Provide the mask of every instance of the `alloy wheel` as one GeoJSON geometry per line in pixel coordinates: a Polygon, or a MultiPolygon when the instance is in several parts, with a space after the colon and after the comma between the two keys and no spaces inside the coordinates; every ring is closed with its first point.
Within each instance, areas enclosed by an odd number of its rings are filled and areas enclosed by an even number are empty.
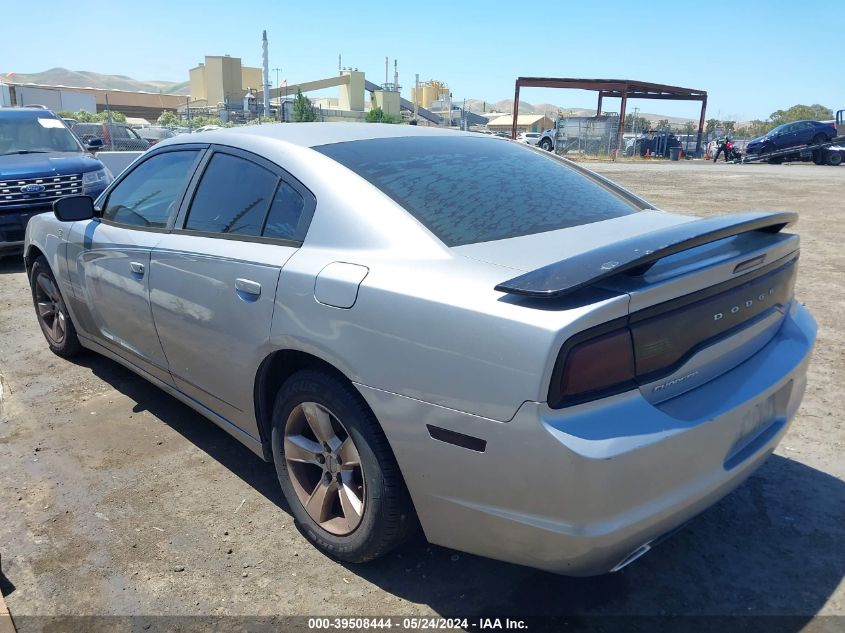
{"type": "Polygon", "coordinates": [[[295,407],[286,420],[284,438],[284,457],[291,482],[298,499],[310,517],[322,528],[332,534],[340,536],[348,535],[359,526],[365,510],[365,484],[359,453],[349,433],[340,420],[325,407],[315,402],[304,402],[295,407]]]}
{"type": "Polygon", "coordinates": [[[65,307],[61,295],[52,278],[44,273],[37,275],[35,286],[35,293],[38,315],[42,328],[47,336],[54,345],[61,345],[65,338],[67,329],[65,307]]]}

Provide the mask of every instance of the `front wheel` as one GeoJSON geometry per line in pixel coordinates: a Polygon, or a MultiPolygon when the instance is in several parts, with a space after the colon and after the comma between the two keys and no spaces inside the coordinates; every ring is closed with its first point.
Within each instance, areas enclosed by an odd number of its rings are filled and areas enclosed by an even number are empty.
{"type": "Polygon", "coordinates": [[[827,155],[827,164],[831,166],[839,166],[843,160],[843,156],[841,152],[831,151],[827,155]]]}
{"type": "Polygon", "coordinates": [[[67,358],[77,355],[82,349],[74,326],[55,278],[44,256],[39,256],[34,263],[30,275],[30,282],[35,309],[39,324],[51,350],[57,355],[67,358]]]}
{"type": "Polygon", "coordinates": [[[378,558],[402,543],[415,527],[416,521],[411,502],[395,458],[375,417],[352,386],[326,372],[315,370],[305,370],[295,374],[285,382],[277,396],[274,408],[271,442],[278,479],[295,519],[308,539],[319,549],[340,560],[356,563],[378,558]]]}
{"type": "Polygon", "coordinates": [[[552,148],[553,149],[551,140],[547,138],[542,138],[539,144],[541,148],[547,151],[552,151],[552,148]]]}

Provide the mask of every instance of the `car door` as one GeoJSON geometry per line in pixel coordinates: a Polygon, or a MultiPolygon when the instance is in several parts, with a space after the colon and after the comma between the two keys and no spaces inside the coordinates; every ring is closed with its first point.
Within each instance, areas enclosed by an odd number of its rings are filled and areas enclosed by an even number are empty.
{"type": "Polygon", "coordinates": [[[255,372],[267,354],[277,286],[282,266],[297,250],[304,235],[301,222],[310,219],[309,210],[313,211],[313,196],[278,167],[254,155],[228,148],[217,148],[205,160],[186,199],[173,231],[162,239],[151,252],[151,303],[156,327],[177,388],[257,439],[258,435],[253,398],[255,372]]]}
{"type": "Polygon", "coordinates": [[[153,155],[136,165],[109,190],[100,204],[100,218],[74,224],[69,238],[68,255],[72,287],[79,300],[74,302],[75,309],[81,307],[79,319],[83,337],[87,333],[98,343],[161,380],[172,383],[164,354],[153,323],[149,297],[149,279],[150,255],[152,248],[171,228],[183,195],[204,150],[195,147],[191,149],[174,149],[153,155]]]}
{"type": "Polygon", "coordinates": [[[816,127],[810,121],[803,121],[794,124],[796,129],[794,141],[794,145],[810,145],[816,133],[816,127]]]}
{"type": "Polygon", "coordinates": [[[783,149],[795,146],[798,142],[798,129],[796,124],[789,124],[783,128],[776,138],[776,144],[779,149],[783,149]]]}

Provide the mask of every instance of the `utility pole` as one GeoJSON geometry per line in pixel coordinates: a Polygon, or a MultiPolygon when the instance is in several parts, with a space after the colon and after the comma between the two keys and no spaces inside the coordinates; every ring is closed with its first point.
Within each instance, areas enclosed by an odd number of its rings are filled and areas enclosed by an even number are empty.
{"type": "Polygon", "coordinates": [[[282,119],[281,109],[282,107],[281,96],[281,92],[280,90],[281,86],[279,82],[279,73],[282,69],[277,67],[272,70],[275,71],[276,75],[277,99],[279,106],[279,112],[278,117],[280,122],[282,119]]]}
{"type": "MultiPolygon", "coordinates": [[[[636,154],[637,145],[638,133],[637,127],[638,121],[638,116],[639,108],[635,107],[633,110],[632,131],[634,135],[634,139],[633,150],[636,154]]],[[[623,125],[624,127],[624,120],[623,125]]]]}

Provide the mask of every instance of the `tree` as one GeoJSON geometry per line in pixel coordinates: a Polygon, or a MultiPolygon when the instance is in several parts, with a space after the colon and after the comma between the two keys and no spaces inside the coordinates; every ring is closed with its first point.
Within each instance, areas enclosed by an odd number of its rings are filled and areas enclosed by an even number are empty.
{"type": "Polygon", "coordinates": [[[181,121],[174,112],[165,110],[159,117],[157,121],[159,125],[166,127],[177,127],[181,125],[181,121]]]}
{"type": "Polygon", "coordinates": [[[692,121],[686,121],[682,127],[683,133],[689,135],[694,133],[698,130],[695,125],[692,121]]]}
{"type": "Polygon", "coordinates": [[[650,129],[651,125],[651,121],[645,118],[633,115],[634,114],[627,114],[625,118],[624,131],[628,133],[638,132],[643,133],[650,129]]]}
{"type": "Polygon", "coordinates": [[[366,122],[377,123],[386,123],[395,124],[400,122],[401,118],[384,112],[381,107],[375,107],[368,112],[365,118],[366,122]]]}
{"type": "Polygon", "coordinates": [[[705,127],[705,131],[707,135],[711,135],[715,133],[716,128],[721,126],[721,121],[715,118],[711,118],[706,121],[705,127]]]}
{"type": "Polygon", "coordinates": [[[799,104],[791,107],[786,110],[778,110],[770,115],[770,122],[775,126],[794,121],[803,120],[824,120],[833,119],[834,115],[831,109],[819,104],[815,104],[808,106],[799,104]]]}
{"type": "MultiPolygon", "coordinates": [[[[81,110],[74,112],[62,111],[58,113],[61,118],[71,118],[81,122],[90,123],[88,122],[100,123],[108,121],[108,112],[91,113],[85,110],[81,110]]],[[[111,111],[112,121],[119,123],[126,123],[126,117],[123,113],[115,111],[111,111]]]]}
{"type": "Polygon", "coordinates": [[[302,95],[301,90],[298,89],[293,106],[292,118],[294,122],[312,122],[317,120],[317,115],[314,107],[309,98],[302,95]]]}
{"type": "Polygon", "coordinates": [[[732,133],[735,131],[736,121],[726,120],[722,121],[722,125],[726,134],[728,133],[732,133]]]}
{"type": "Polygon", "coordinates": [[[670,125],[668,119],[662,119],[658,121],[657,125],[657,129],[666,129],[670,127],[670,125]]]}

